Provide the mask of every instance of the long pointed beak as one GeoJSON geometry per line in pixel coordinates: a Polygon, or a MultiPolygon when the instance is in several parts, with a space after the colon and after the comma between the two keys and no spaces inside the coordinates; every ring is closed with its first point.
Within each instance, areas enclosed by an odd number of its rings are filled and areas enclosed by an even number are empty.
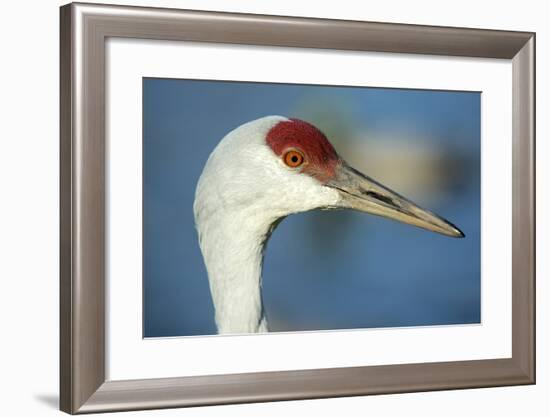
{"type": "Polygon", "coordinates": [[[342,197],[337,207],[351,209],[388,218],[449,236],[460,238],[465,236],[461,230],[443,218],[422,208],[393,191],[342,162],[337,169],[335,178],[325,185],[339,191],[342,197]]]}

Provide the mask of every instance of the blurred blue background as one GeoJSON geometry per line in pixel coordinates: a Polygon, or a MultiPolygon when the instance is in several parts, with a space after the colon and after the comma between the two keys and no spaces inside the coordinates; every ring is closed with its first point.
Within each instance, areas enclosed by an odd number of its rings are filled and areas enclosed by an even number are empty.
{"type": "Polygon", "coordinates": [[[194,226],[192,206],[196,184],[207,157],[224,135],[241,124],[260,117],[274,114],[304,119],[314,124],[325,133],[340,155],[356,168],[416,202],[448,219],[464,231],[466,239],[454,239],[377,217],[349,211],[311,212],[287,217],[272,235],[266,251],[263,278],[263,297],[271,331],[287,331],[480,323],[480,93],[470,92],[341,87],[144,78],[143,83],[143,223],[144,337],[178,336],[215,334],[214,312],[206,274],[194,226]]]}

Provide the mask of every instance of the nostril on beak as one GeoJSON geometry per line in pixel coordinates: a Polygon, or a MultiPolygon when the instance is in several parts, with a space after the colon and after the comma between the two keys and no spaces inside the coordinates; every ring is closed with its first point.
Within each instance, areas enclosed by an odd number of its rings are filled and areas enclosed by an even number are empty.
{"type": "Polygon", "coordinates": [[[362,188],[361,193],[365,195],[375,199],[392,206],[397,207],[399,207],[397,206],[392,198],[385,196],[374,191],[368,190],[363,190],[362,188]]]}

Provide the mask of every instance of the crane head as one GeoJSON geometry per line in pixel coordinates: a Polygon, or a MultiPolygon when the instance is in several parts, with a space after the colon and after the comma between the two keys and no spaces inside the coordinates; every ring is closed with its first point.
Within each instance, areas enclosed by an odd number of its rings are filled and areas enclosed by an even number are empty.
{"type": "Polygon", "coordinates": [[[316,209],[350,209],[388,218],[452,237],[464,237],[463,233],[455,226],[441,217],[424,209],[364,174],[349,166],[338,154],[324,134],[314,126],[304,121],[277,116],[268,116],[242,125],[228,134],[211,154],[199,181],[195,203],[195,215],[198,221],[201,216],[214,214],[218,211],[248,210],[252,219],[274,222],[290,214],[316,209]]]}

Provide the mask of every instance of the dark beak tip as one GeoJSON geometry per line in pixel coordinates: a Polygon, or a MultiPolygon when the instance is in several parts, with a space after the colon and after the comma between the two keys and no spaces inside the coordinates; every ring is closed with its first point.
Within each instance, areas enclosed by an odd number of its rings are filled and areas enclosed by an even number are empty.
{"type": "Polygon", "coordinates": [[[455,228],[455,235],[454,233],[453,237],[458,238],[465,238],[465,234],[460,230],[461,229],[455,228]]]}

